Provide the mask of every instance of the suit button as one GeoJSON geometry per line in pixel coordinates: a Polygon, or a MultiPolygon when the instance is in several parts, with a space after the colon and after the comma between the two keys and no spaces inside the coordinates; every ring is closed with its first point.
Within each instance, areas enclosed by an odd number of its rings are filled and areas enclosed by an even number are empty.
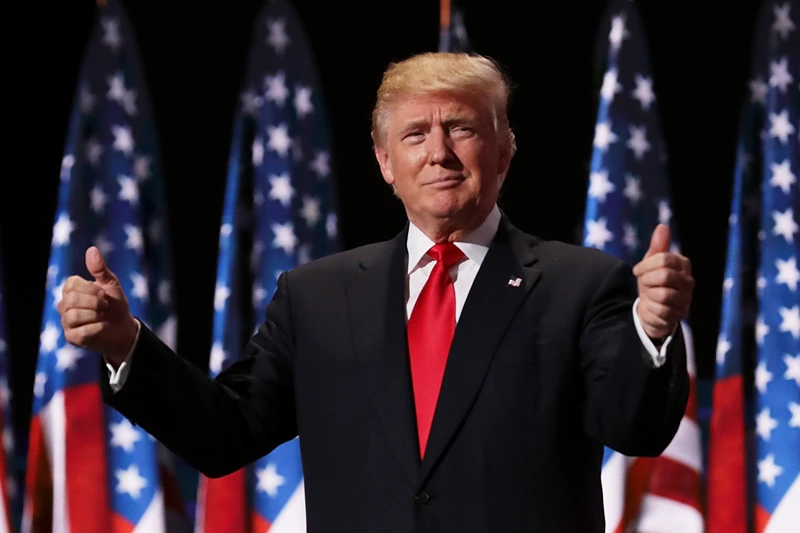
{"type": "Polygon", "coordinates": [[[415,501],[420,504],[427,504],[430,500],[430,496],[427,492],[423,491],[422,491],[415,496],[415,501]]]}

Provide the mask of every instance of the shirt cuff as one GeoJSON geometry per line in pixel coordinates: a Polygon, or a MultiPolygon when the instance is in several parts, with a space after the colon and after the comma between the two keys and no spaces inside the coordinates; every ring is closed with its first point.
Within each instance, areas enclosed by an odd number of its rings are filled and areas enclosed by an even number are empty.
{"type": "Polygon", "coordinates": [[[109,372],[109,382],[110,386],[115,393],[119,391],[123,386],[129,373],[132,362],[132,357],[139,339],[141,328],[141,324],[137,318],[137,331],[132,345],[125,359],[120,365],[118,369],[114,369],[114,367],[106,361],[106,366],[109,372]]]}
{"type": "Polygon", "coordinates": [[[666,357],[667,349],[674,335],[674,330],[664,341],[658,349],[653,342],[645,332],[642,325],[637,311],[640,298],[637,296],[632,308],[633,318],[636,330],[644,347],[651,356],[654,364],[656,368],[660,367],[666,362],[666,357]]]}

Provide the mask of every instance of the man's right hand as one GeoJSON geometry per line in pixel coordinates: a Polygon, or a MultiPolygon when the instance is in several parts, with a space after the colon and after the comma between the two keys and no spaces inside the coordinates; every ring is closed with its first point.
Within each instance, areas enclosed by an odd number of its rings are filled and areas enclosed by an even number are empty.
{"type": "Polygon", "coordinates": [[[116,368],[124,361],[135,339],[138,328],[136,320],[130,313],[129,305],[118,278],[107,266],[99,250],[93,246],[87,249],[85,258],[87,270],[94,277],[94,281],[89,281],[75,275],[68,277],[64,285],[58,308],[66,340],[76,346],[102,353],[106,360],[116,368]]]}

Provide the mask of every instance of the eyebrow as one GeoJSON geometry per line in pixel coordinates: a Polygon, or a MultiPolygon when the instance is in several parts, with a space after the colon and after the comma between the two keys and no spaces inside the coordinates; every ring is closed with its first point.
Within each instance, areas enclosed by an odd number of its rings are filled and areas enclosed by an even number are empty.
{"type": "MultiPolygon", "coordinates": [[[[454,114],[443,121],[444,126],[451,126],[455,124],[468,124],[473,125],[478,122],[476,118],[465,114],[454,114]]],[[[415,119],[404,125],[400,130],[400,134],[404,135],[409,132],[420,128],[427,127],[430,123],[429,119],[415,119]]]]}

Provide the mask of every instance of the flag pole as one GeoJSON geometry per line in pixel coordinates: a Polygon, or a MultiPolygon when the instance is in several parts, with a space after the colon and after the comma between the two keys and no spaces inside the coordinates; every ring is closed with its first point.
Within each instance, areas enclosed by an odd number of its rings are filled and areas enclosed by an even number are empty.
{"type": "Polygon", "coordinates": [[[440,0],[440,28],[447,28],[450,26],[451,10],[451,4],[450,0],[440,0]]]}

